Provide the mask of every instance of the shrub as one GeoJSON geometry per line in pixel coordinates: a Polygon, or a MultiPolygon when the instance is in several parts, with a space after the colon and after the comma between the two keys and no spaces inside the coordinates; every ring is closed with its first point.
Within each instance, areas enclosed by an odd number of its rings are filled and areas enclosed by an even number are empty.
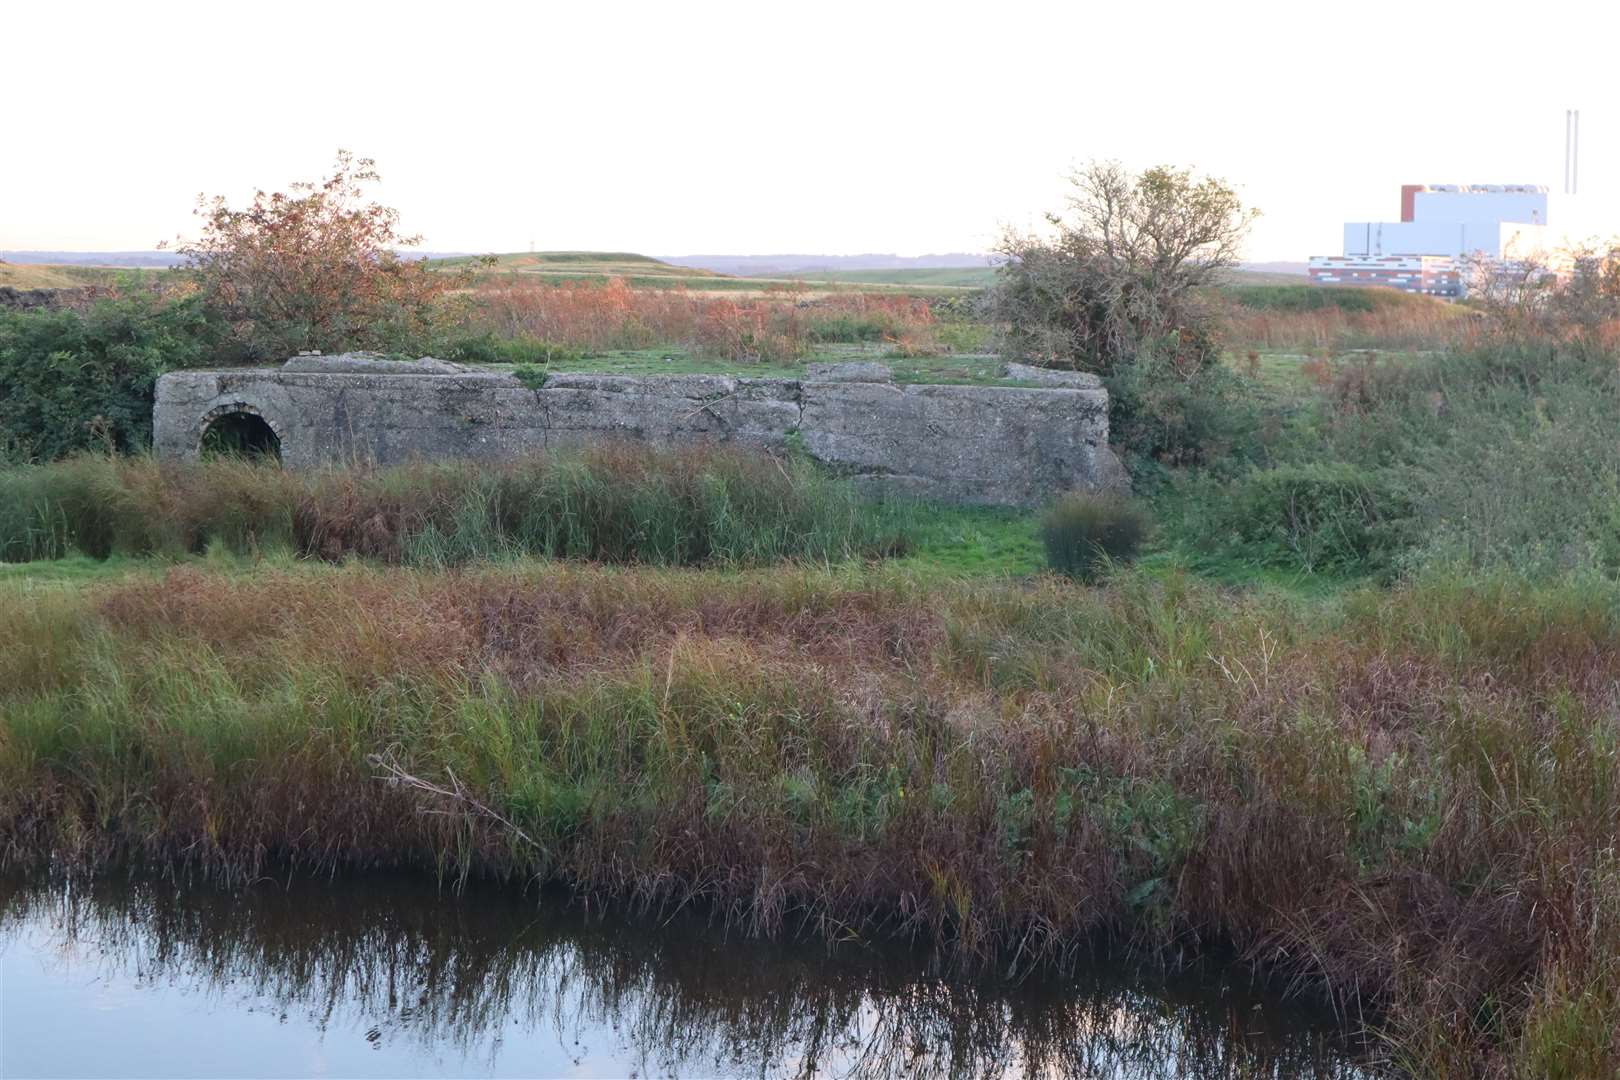
{"type": "Polygon", "coordinates": [[[1124,454],[1125,463],[1138,485],[1151,489],[1164,468],[1199,465],[1235,458],[1245,459],[1253,449],[1261,424],[1261,409],[1247,379],[1224,367],[1210,366],[1190,373],[1155,353],[1147,353],[1104,380],[1110,396],[1110,439],[1124,454]]]}
{"type": "Polygon", "coordinates": [[[138,294],[122,299],[101,301],[85,314],[73,311],[0,312],[0,452],[19,461],[47,461],[92,448],[133,452],[150,445],[154,382],[165,370],[201,364],[212,356],[220,335],[195,299],[166,302],[138,294]]]}
{"type": "Polygon", "coordinates": [[[987,297],[990,314],[1001,326],[1008,351],[1051,366],[1075,368],[1106,375],[1131,364],[1149,347],[1190,373],[1216,362],[1220,352],[1211,334],[1212,318],[1201,294],[1236,262],[1240,241],[1255,217],[1225,182],[1162,166],[1133,175],[1116,163],[1093,163],[1070,177],[1074,190],[1064,214],[1048,214],[1051,237],[1008,232],[998,249],[1006,258],[987,297]]]}
{"type": "Polygon", "coordinates": [[[1348,463],[1319,461],[1252,470],[1224,491],[1210,522],[1212,536],[1241,544],[1249,558],[1270,565],[1286,566],[1306,572],[1377,573],[1391,569],[1398,555],[1416,540],[1413,502],[1390,470],[1367,470],[1348,463]]]}
{"type": "Polygon", "coordinates": [[[1124,562],[1134,557],[1150,528],[1150,519],[1140,507],[1122,496],[1073,494],[1059,499],[1043,518],[1040,529],[1049,564],[1056,571],[1083,580],[1093,580],[1106,562],[1124,562]]]}

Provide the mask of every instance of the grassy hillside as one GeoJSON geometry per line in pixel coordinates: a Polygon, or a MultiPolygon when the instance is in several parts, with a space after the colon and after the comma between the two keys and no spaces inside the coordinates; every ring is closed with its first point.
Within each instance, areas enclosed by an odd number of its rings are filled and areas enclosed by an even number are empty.
{"type": "Polygon", "coordinates": [[[495,264],[478,276],[486,281],[512,274],[552,284],[620,278],[635,288],[682,287],[697,291],[756,293],[804,284],[813,292],[876,291],[920,295],[951,293],[977,281],[934,280],[930,275],[961,275],[961,270],[875,271],[817,276],[736,277],[704,269],[677,266],[645,255],[621,252],[559,251],[501,254],[490,256],[460,256],[429,260],[430,267],[457,270],[491,257],[495,264]]]}
{"type": "Polygon", "coordinates": [[[641,277],[687,279],[715,278],[722,277],[710,271],[675,266],[644,255],[625,252],[552,251],[544,252],[511,253],[488,256],[464,256],[430,260],[430,265],[436,268],[455,268],[478,262],[485,258],[493,258],[495,271],[576,278],[581,277],[641,277]]]}
{"type": "Polygon", "coordinates": [[[760,288],[759,283],[729,277],[705,270],[675,266],[648,256],[627,252],[549,251],[496,254],[489,256],[462,256],[428,260],[431,267],[441,269],[460,269],[492,258],[493,265],[478,274],[481,278],[514,275],[555,284],[577,281],[594,281],[620,277],[636,287],[684,287],[692,289],[749,290],[760,288]]]}
{"type": "Polygon", "coordinates": [[[829,282],[868,285],[927,286],[965,288],[981,288],[990,285],[994,279],[994,269],[988,266],[951,268],[911,268],[813,271],[792,275],[797,279],[809,282],[829,282]]]}
{"type": "Polygon", "coordinates": [[[41,289],[74,288],[86,286],[105,286],[164,272],[156,269],[137,269],[70,265],[22,264],[0,261],[0,285],[23,289],[41,289]]]}

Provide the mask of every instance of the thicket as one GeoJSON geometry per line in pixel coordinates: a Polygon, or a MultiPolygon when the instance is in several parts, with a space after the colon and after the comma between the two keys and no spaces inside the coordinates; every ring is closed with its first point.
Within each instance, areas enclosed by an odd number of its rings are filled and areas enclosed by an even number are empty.
{"type": "Polygon", "coordinates": [[[23,562],[80,554],[99,559],[115,555],[177,557],[216,551],[247,555],[286,553],[332,561],[352,556],[417,565],[454,565],[480,559],[545,556],[607,562],[676,565],[763,563],[791,559],[823,561],[899,554],[910,545],[911,525],[906,507],[869,505],[851,486],[804,463],[756,453],[605,448],[577,454],[556,454],[493,467],[462,463],[375,470],[354,468],[294,474],[271,464],[225,458],[191,465],[160,464],[150,458],[85,455],[50,465],[0,469],[0,561],[23,562]]]}
{"type": "Polygon", "coordinates": [[[1169,533],[1186,546],[1242,562],[1315,573],[1391,575],[1439,563],[1504,568],[1542,577],[1589,571],[1620,575],[1620,369],[1611,353],[1572,342],[1505,342],[1444,355],[1349,359],[1325,366],[1326,384],[1304,401],[1275,405],[1251,424],[1251,443],[1216,467],[1174,478],[1160,503],[1170,519],[1169,533]]]}
{"type": "Polygon", "coordinates": [[[122,298],[99,300],[86,313],[74,310],[0,311],[0,461],[43,461],[90,449],[133,452],[150,445],[154,383],[164,371],[208,362],[222,338],[222,329],[195,297],[167,301],[139,292],[122,298]]]}

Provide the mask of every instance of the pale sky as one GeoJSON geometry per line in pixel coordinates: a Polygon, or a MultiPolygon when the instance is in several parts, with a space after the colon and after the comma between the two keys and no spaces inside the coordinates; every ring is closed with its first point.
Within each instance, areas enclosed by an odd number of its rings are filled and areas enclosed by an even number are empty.
{"type": "Polygon", "coordinates": [[[142,250],[193,227],[190,212],[199,191],[244,202],[254,189],[322,176],[339,146],[376,159],[385,179],[377,192],[433,250],[601,249],[661,254],[985,251],[1003,223],[1026,224],[1061,198],[1063,172],[1088,158],[1187,165],[1230,179],[1262,213],[1246,257],[1295,260],[1339,250],[1341,221],[1398,218],[1400,183],[1543,183],[1553,189],[1552,223],[1591,233],[1620,231],[1620,95],[1612,73],[1620,7],[1611,3],[1013,3],[589,4],[150,3],[9,5],[0,33],[7,116],[0,144],[0,249],[142,250]],[[1579,203],[1561,199],[1564,109],[1583,110],[1579,203]]]}

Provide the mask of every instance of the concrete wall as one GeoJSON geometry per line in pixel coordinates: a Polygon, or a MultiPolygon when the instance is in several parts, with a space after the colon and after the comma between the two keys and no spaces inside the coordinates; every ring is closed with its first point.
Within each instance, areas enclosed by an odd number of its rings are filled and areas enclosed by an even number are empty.
{"type": "Polygon", "coordinates": [[[1462,222],[1491,228],[1498,222],[1548,225],[1548,195],[1545,189],[1526,185],[1496,187],[1476,185],[1451,191],[1440,185],[1413,194],[1413,221],[1462,222]]]}
{"type": "Polygon", "coordinates": [[[1344,224],[1344,254],[1348,256],[1406,256],[1429,255],[1459,258],[1480,254],[1497,259],[1506,254],[1528,254],[1543,248],[1546,226],[1498,222],[1426,221],[1411,222],[1353,222],[1344,224]]]}
{"type": "Polygon", "coordinates": [[[172,372],[159,378],[153,428],[156,453],[167,459],[193,459],[211,422],[231,413],[261,416],[279,437],[283,462],[294,469],[357,461],[391,464],[447,458],[494,460],[612,440],[667,446],[708,442],[781,450],[793,445],[872,490],[967,503],[1035,506],[1063,490],[1095,490],[1124,484],[1123,471],[1108,447],[1107,396],[1094,376],[1070,375],[1066,385],[996,386],[900,385],[885,381],[847,381],[835,372],[802,381],[703,375],[669,376],[554,375],[537,391],[508,376],[429,361],[410,364],[355,358],[298,358],[283,368],[172,372]]]}

